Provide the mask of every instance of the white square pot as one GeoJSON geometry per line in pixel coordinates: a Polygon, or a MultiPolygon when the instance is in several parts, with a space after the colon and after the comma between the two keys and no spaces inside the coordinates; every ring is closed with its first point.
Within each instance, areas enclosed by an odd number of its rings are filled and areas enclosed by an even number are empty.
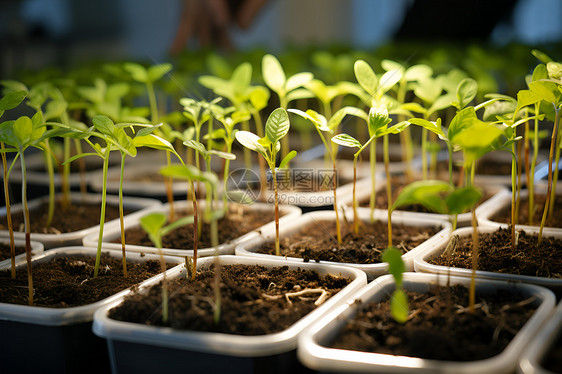
{"type": "MultiPolygon", "coordinates": [[[[451,224],[441,219],[433,217],[428,217],[420,218],[412,215],[406,212],[394,212],[392,216],[392,223],[416,226],[430,226],[439,227],[440,229],[434,236],[402,256],[404,262],[407,270],[413,270],[413,260],[416,255],[432,245],[439,240],[448,237],[451,231],[451,224]]],[[[236,255],[263,258],[281,259],[287,263],[304,263],[303,258],[277,256],[267,254],[257,253],[258,249],[266,242],[270,242],[274,240],[275,236],[275,232],[273,228],[262,231],[259,235],[236,247],[236,255]]],[[[303,214],[302,216],[289,222],[284,225],[280,225],[280,237],[290,237],[309,225],[313,225],[319,221],[335,221],[335,211],[317,211],[303,214]]],[[[369,279],[373,279],[378,276],[387,273],[388,269],[388,264],[384,263],[366,264],[350,263],[342,263],[326,261],[320,261],[320,263],[331,265],[337,265],[354,267],[365,271],[369,279]]],[[[367,224],[370,220],[370,213],[369,209],[362,208],[358,210],[359,218],[367,224]]],[[[387,211],[375,210],[375,219],[383,222],[387,222],[387,211]]],[[[345,212],[347,221],[352,223],[353,217],[353,212],[349,210],[345,212]]]]}
{"type": "MultiPolygon", "coordinates": [[[[210,372],[252,372],[258,367],[267,372],[276,372],[280,368],[271,365],[286,365],[288,360],[295,360],[294,352],[299,334],[312,323],[326,313],[344,302],[353,293],[366,284],[366,276],[362,271],[346,267],[326,266],[318,264],[288,264],[284,261],[233,256],[219,256],[222,265],[238,264],[253,265],[261,265],[269,268],[287,266],[292,269],[310,269],[323,275],[328,274],[351,278],[351,283],[314,310],[288,328],[280,332],[266,335],[236,335],[212,332],[177,330],[167,327],[152,326],[114,320],[108,318],[108,311],[121,303],[123,298],[114,301],[95,313],[93,331],[108,341],[113,372],[135,372],[152,368],[171,368],[184,367],[194,371],[203,370],[210,372]]],[[[186,276],[185,267],[178,267],[166,274],[171,278],[186,276]]],[[[214,258],[208,257],[197,261],[198,268],[207,268],[213,264],[214,258]]],[[[159,282],[162,276],[141,283],[140,292],[159,282]]]]}
{"type": "MultiPolygon", "coordinates": [[[[57,234],[31,233],[31,239],[42,243],[46,249],[62,246],[81,245],[84,237],[99,230],[99,222],[97,225],[74,232],[57,234]]],[[[130,215],[143,214],[143,210],[147,208],[161,206],[161,202],[154,199],[127,197],[123,197],[124,209],[138,210],[130,215]]],[[[71,201],[75,203],[85,202],[90,203],[101,203],[102,198],[101,194],[88,194],[84,195],[80,193],[74,192],[71,195],[71,201]]],[[[31,220],[33,220],[31,211],[36,207],[48,202],[49,196],[44,197],[32,200],[27,203],[31,214],[31,220]]],[[[113,206],[118,206],[119,202],[119,196],[107,195],[106,204],[113,206]]],[[[11,207],[12,214],[19,212],[23,209],[22,204],[18,204],[11,207]]],[[[25,232],[14,232],[14,238],[25,240],[25,232]]],[[[0,230],[0,237],[9,237],[9,232],[6,230],[0,230]]],[[[106,221],[104,227],[113,223],[119,224],[119,218],[112,221],[106,221]]],[[[6,207],[0,208],[0,216],[6,216],[6,207]]],[[[55,197],[60,198],[60,194],[55,197]]]]}
{"type": "MultiPolygon", "coordinates": [[[[378,302],[387,298],[394,289],[394,278],[388,275],[376,279],[349,299],[346,304],[341,305],[310,327],[299,337],[298,348],[298,359],[307,367],[324,372],[357,373],[453,373],[458,374],[463,373],[496,374],[513,372],[517,364],[520,354],[554,308],[555,296],[551,291],[537,286],[485,280],[477,280],[477,292],[491,291],[498,288],[522,291],[525,295],[537,297],[538,308],[502,353],[487,359],[469,362],[452,362],[376,353],[329,348],[326,345],[367,302],[378,302]]],[[[451,285],[461,284],[468,287],[470,279],[459,277],[450,277],[427,274],[404,273],[403,286],[408,291],[427,292],[432,285],[446,286],[449,281],[451,285]]]]}
{"type": "MultiPolygon", "coordinates": [[[[270,222],[252,231],[219,245],[217,249],[213,247],[198,249],[198,257],[212,256],[216,254],[233,254],[235,246],[255,236],[260,232],[268,229],[274,227],[274,222],[270,222]]],[[[104,248],[115,249],[121,249],[121,243],[110,243],[114,240],[120,239],[120,225],[119,221],[106,225],[104,229],[103,242],[104,248]]],[[[170,207],[169,203],[144,210],[142,214],[136,214],[130,217],[126,217],[124,221],[125,229],[132,228],[140,226],[140,218],[145,214],[157,212],[168,214],[170,207]]],[[[290,222],[300,216],[301,212],[300,208],[293,206],[280,206],[280,225],[290,222]]],[[[193,249],[169,248],[163,248],[163,252],[167,255],[184,257],[186,256],[193,257],[193,249]]],[[[126,244],[126,250],[130,251],[148,253],[158,253],[157,248],[146,246],[126,244]]],[[[99,231],[95,230],[83,238],[83,246],[95,247],[97,246],[99,231]]],[[[251,205],[246,205],[243,207],[259,211],[273,211],[273,205],[262,203],[255,203],[251,205]]],[[[174,209],[177,211],[185,210],[192,211],[192,201],[183,200],[174,203],[174,209]]],[[[204,209],[205,205],[205,201],[201,200],[198,204],[199,209],[204,209]]],[[[223,202],[218,202],[217,209],[221,208],[223,202]]]]}

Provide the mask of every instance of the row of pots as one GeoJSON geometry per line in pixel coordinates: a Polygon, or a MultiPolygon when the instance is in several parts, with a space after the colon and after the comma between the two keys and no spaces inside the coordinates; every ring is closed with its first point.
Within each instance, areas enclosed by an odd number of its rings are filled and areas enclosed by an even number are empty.
{"type": "MultiPolygon", "coordinates": [[[[425,261],[429,257],[433,255],[446,245],[450,232],[450,224],[438,218],[430,218],[430,215],[412,215],[401,212],[396,212],[393,217],[393,221],[397,223],[404,223],[416,225],[437,225],[441,227],[441,231],[431,239],[408,253],[404,258],[407,266],[407,270],[427,271],[446,275],[447,276],[423,275],[418,274],[412,275],[406,275],[406,280],[405,287],[408,288],[410,284],[410,278],[415,279],[421,277],[430,282],[438,282],[444,280],[449,275],[461,275],[458,279],[456,277],[450,278],[452,282],[458,282],[463,283],[462,279],[467,279],[468,272],[461,269],[455,269],[443,267],[434,268],[425,261]]],[[[316,266],[316,264],[303,264],[302,259],[288,258],[281,260],[272,256],[256,254],[253,250],[258,247],[265,241],[271,240],[273,233],[273,229],[269,223],[269,227],[265,227],[246,237],[244,241],[240,240],[236,240],[229,248],[223,247],[221,253],[227,253],[233,250],[237,242],[236,252],[237,256],[232,259],[238,261],[258,263],[271,260],[280,264],[289,264],[291,267],[316,266]]],[[[354,284],[361,283],[361,287],[366,284],[366,279],[376,279],[370,283],[368,289],[380,288],[384,285],[391,283],[390,278],[376,277],[386,272],[386,265],[381,264],[373,265],[357,265],[353,267],[343,267],[333,264],[320,264],[319,266],[331,269],[338,274],[352,274],[348,272],[354,272],[356,279],[363,279],[354,284]],[[366,274],[362,273],[363,270],[366,274]]],[[[299,211],[286,211],[285,221],[281,224],[282,230],[281,235],[284,236],[304,227],[308,224],[312,224],[318,220],[336,219],[333,211],[321,211],[302,215],[301,218],[297,218],[299,211]]],[[[325,353],[319,352],[320,348],[312,346],[311,350],[318,353],[318,356],[306,354],[308,348],[300,348],[309,346],[304,337],[307,336],[314,341],[321,339],[315,335],[310,335],[313,331],[321,336],[320,328],[316,329],[309,329],[309,335],[301,335],[300,339],[303,343],[299,345],[299,356],[306,365],[321,370],[331,370],[336,369],[346,371],[349,369],[341,369],[338,365],[322,363],[322,358],[325,353]]],[[[562,288],[562,282],[554,279],[538,280],[525,277],[515,277],[483,272],[478,272],[478,277],[483,280],[479,282],[486,283],[483,278],[496,278],[543,284],[555,289],[562,288]]],[[[528,331],[537,332],[539,321],[544,321],[554,306],[555,300],[553,295],[544,296],[546,291],[540,290],[540,299],[544,300],[537,312],[542,311],[539,317],[529,321],[530,327],[523,331],[528,331]]],[[[111,328],[104,328],[103,324],[96,322],[95,332],[108,338],[110,350],[115,346],[120,346],[122,345],[111,341],[119,341],[119,335],[110,335],[114,331],[120,331],[119,329],[115,330],[111,328]]],[[[522,347],[516,348],[510,348],[510,352],[497,359],[494,368],[492,372],[497,372],[498,367],[503,367],[506,361],[505,356],[509,357],[514,356],[519,357],[522,347]]],[[[121,361],[117,356],[121,357],[117,352],[111,353],[113,368],[116,372],[122,370],[120,365],[128,365],[129,360],[121,361]]],[[[128,252],[136,252],[145,253],[156,252],[155,249],[150,250],[150,247],[136,248],[128,248],[128,252]]],[[[126,221],[126,225],[135,225],[136,220],[141,214],[137,213],[128,217],[126,221]]],[[[421,363],[417,361],[416,367],[426,367],[432,370],[436,368],[436,363],[421,363]]],[[[367,209],[360,209],[360,217],[366,221],[370,218],[369,213],[367,209]]],[[[108,300],[104,300],[102,304],[113,305],[119,302],[116,295],[108,300]]],[[[147,208],[144,212],[152,210],[156,210],[165,211],[165,207],[155,205],[147,208]]],[[[376,211],[376,219],[385,220],[386,213],[381,211],[376,211]]],[[[27,308],[23,307],[12,306],[16,308],[17,312],[12,312],[12,316],[21,316],[26,314],[19,311],[18,308],[27,308]]],[[[108,241],[115,234],[109,226],[106,232],[108,241]]],[[[359,299],[367,297],[367,287],[361,291],[366,293],[359,294],[354,298],[359,299]]],[[[109,307],[98,310],[102,321],[109,307]]],[[[332,358],[339,357],[344,353],[336,353],[329,351],[328,357],[332,358]]],[[[48,256],[46,254],[54,254],[59,250],[52,250],[37,258],[36,261],[48,256]]],[[[348,299],[344,304],[347,310],[355,304],[348,299]]],[[[169,254],[186,256],[185,251],[180,253],[170,250],[169,254]]],[[[390,363],[387,360],[387,364],[380,366],[384,370],[390,369],[384,365],[390,365],[394,367],[396,363],[390,363]]],[[[146,286],[143,284],[141,288],[145,287],[158,281],[157,277],[148,282],[146,286]]],[[[559,237],[561,235],[554,230],[546,234],[559,237]]],[[[467,229],[457,231],[459,235],[468,234],[467,229]]],[[[266,356],[275,356],[280,360],[279,352],[268,354],[266,356]]],[[[487,228],[481,227],[481,231],[488,231],[496,228],[489,227],[487,228]]],[[[210,260],[202,260],[200,266],[205,266],[210,260]]],[[[256,365],[255,360],[248,360],[248,365],[256,365]]],[[[366,365],[371,366],[372,357],[370,355],[366,365]]],[[[88,237],[93,237],[98,238],[96,232],[92,232],[88,237]]],[[[293,340],[292,351],[296,346],[296,336],[293,340]]],[[[329,308],[323,308],[324,313],[318,313],[318,315],[327,313],[329,308]]],[[[154,341],[154,338],[145,338],[145,342],[154,341]]],[[[131,333],[121,331],[121,333],[131,337],[131,333]]],[[[468,365],[466,370],[473,370],[475,367],[468,365]]],[[[344,361],[349,361],[349,357],[347,353],[343,355],[346,357],[344,361]]],[[[10,313],[1,319],[10,319],[10,313]]],[[[444,368],[447,366],[440,363],[437,367],[444,368]]],[[[351,293],[357,291],[356,287],[348,292],[351,293]]],[[[181,266],[174,271],[181,272],[181,266]]],[[[32,318],[35,324],[38,320],[37,318],[32,318]]],[[[16,319],[16,324],[24,322],[16,319]]],[[[359,369],[364,364],[357,364],[359,369]]],[[[528,340],[529,336],[520,339],[528,340]]],[[[521,345],[521,343],[516,343],[516,347],[521,345]]],[[[166,331],[165,336],[171,332],[166,331]]],[[[349,213],[347,219],[351,219],[349,213]]],[[[83,243],[87,243],[85,237],[83,243]]],[[[219,342],[223,337],[219,336],[219,342]]],[[[111,246],[110,242],[105,245],[111,246]]],[[[345,308],[340,305],[340,309],[345,308]]],[[[68,325],[66,321],[63,325],[68,325]]],[[[196,345],[201,347],[201,343],[196,345]]],[[[512,365],[514,360],[510,360],[512,365]]],[[[244,370],[249,367],[244,366],[244,370]]],[[[513,285],[512,281],[508,284],[513,285]]],[[[505,286],[507,283],[501,283],[505,286]]],[[[138,360],[134,362],[143,362],[138,360]]],[[[520,286],[519,282],[516,287],[520,286]]],[[[407,368],[410,364],[405,365],[407,368]]],[[[531,286],[523,286],[528,288],[531,286]]]]}

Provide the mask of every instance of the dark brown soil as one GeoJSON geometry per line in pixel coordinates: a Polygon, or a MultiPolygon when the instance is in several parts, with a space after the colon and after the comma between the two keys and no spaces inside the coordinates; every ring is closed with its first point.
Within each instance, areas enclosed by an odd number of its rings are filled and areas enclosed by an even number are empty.
{"type": "MultiPolygon", "coordinates": [[[[363,223],[359,230],[359,234],[355,234],[352,227],[342,223],[342,243],[338,248],[335,222],[327,221],[317,221],[314,226],[303,227],[299,233],[280,240],[280,254],[284,256],[303,258],[305,262],[312,261],[328,261],[350,263],[361,263],[365,264],[381,262],[381,253],[388,246],[387,226],[386,222],[363,223]]],[[[392,228],[393,244],[404,253],[409,251],[428,239],[439,230],[434,227],[417,227],[394,224],[392,228]]],[[[264,244],[259,253],[275,254],[274,242],[264,244]]]]}
{"type": "MultiPolygon", "coordinates": [[[[274,210],[273,205],[270,211],[256,211],[251,209],[247,209],[242,205],[237,205],[231,204],[230,212],[223,218],[218,221],[218,227],[219,243],[227,243],[275,219],[274,210]]],[[[193,249],[193,225],[189,224],[181,227],[171,232],[162,238],[162,244],[164,248],[170,248],[193,249]]],[[[145,232],[140,226],[133,228],[127,229],[125,235],[127,244],[147,246],[154,246],[145,232]]],[[[203,222],[202,233],[198,243],[198,248],[207,248],[211,246],[210,224],[203,222]]],[[[189,213],[185,211],[181,211],[177,212],[179,217],[189,213]]],[[[113,241],[120,243],[120,239],[113,241]]]]}
{"type": "MultiPolygon", "coordinates": [[[[325,289],[331,296],[338,292],[349,283],[348,279],[330,276],[321,276],[310,270],[289,270],[287,266],[270,269],[260,266],[238,265],[221,266],[220,297],[220,321],[218,325],[214,323],[214,273],[212,268],[198,272],[196,280],[192,282],[185,278],[169,280],[169,321],[167,325],[176,329],[202,331],[212,331],[230,334],[247,335],[260,335],[274,333],[286,329],[315,308],[315,301],[320,297],[320,292],[307,294],[300,297],[290,297],[290,303],[286,298],[288,293],[310,289],[325,289]]],[[[161,284],[150,289],[147,294],[134,294],[126,298],[124,303],[110,311],[110,318],[119,320],[159,326],[163,325],[161,312],[162,294],[161,284]]]]}
{"type": "MultiPolygon", "coordinates": [[[[10,258],[11,256],[11,249],[10,244],[6,244],[0,243],[0,261],[2,261],[10,258]]],[[[21,247],[15,246],[15,255],[18,255],[22,253],[25,253],[25,247],[21,247]]]]}
{"type": "Polygon", "coordinates": [[[543,367],[555,373],[562,373],[562,336],[558,336],[558,338],[554,340],[554,344],[544,357],[542,364],[543,367]]]}
{"type": "MultiPolygon", "coordinates": [[[[160,265],[158,261],[150,260],[137,264],[128,261],[128,277],[124,277],[122,271],[122,260],[118,258],[113,258],[104,253],[101,259],[99,275],[93,279],[95,257],[89,256],[70,256],[60,257],[47,263],[33,265],[34,305],[39,306],[61,308],[79,306],[94,303],[160,273],[160,265]]],[[[18,271],[16,279],[12,279],[10,271],[0,271],[0,302],[28,305],[28,292],[27,273],[25,269],[18,271]]]]}
{"type": "MultiPolygon", "coordinates": [[[[519,211],[519,224],[535,225],[539,225],[544,209],[545,195],[535,195],[534,222],[529,223],[529,202],[527,198],[521,199],[519,211]]],[[[547,227],[562,227],[562,210],[558,208],[562,205],[562,196],[556,196],[554,205],[554,209],[552,212],[552,216],[547,217],[545,225],[547,227]]],[[[493,222],[511,223],[511,202],[509,205],[490,218],[493,222]]]]}
{"type": "MultiPolygon", "coordinates": [[[[101,209],[101,204],[73,203],[64,209],[60,202],[56,202],[52,224],[50,228],[45,227],[48,215],[48,206],[47,202],[36,209],[30,210],[30,224],[32,233],[42,233],[57,234],[73,232],[99,225],[101,209]]],[[[12,219],[14,231],[24,232],[23,213],[12,213],[12,219]]],[[[106,204],[106,222],[115,219],[119,217],[119,207],[106,204]]],[[[5,217],[0,218],[0,230],[7,230],[7,222],[5,217]]],[[[124,214],[129,214],[132,210],[125,209],[124,214]]]]}
{"type": "Polygon", "coordinates": [[[468,361],[484,359],[501,353],[519,330],[535,311],[534,307],[529,305],[532,299],[523,300],[522,296],[504,291],[499,291],[492,295],[477,295],[477,308],[473,314],[464,308],[468,303],[468,289],[456,286],[449,288],[442,287],[434,293],[422,294],[408,292],[410,320],[403,324],[394,321],[390,314],[389,301],[368,304],[344,329],[330,346],[334,348],[408,356],[430,359],[456,361],[468,361]]]}
{"type": "MultiPolygon", "coordinates": [[[[542,242],[537,244],[537,235],[531,235],[521,231],[518,237],[518,243],[513,253],[511,249],[511,235],[509,229],[500,229],[492,234],[479,234],[479,247],[478,270],[533,276],[553,278],[562,278],[562,240],[544,236],[542,242]]],[[[460,238],[453,256],[441,255],[431,260],[430,263],[438,265],[466,268],[472,268],[472,236],[460,238]]]]}
{"type": "MultiPolygon", "coordinates": [[[[403,178],[392,178],[391,181],[392,196],[392,200],[395,201],[398,196],[403,189],[407,184],[403,178]]],[[[387,197],[386,186],[377,192],[375,198],[375,207],[379,209],[388,209],[388,201],[387,197]]],[[[398,210],[413,212],[428,213],[435,213],[430,210],[419,204],[410,205],[399,207],[398,210]]],[[[484,190],[482,197],[477,204],[478,205],[487,200],[494,195],[488,191],[484,190]]],[[[368,197],[367,200],[359,202],[359,206],[366,207],[370,207],[370,201],[368,197]]]]}

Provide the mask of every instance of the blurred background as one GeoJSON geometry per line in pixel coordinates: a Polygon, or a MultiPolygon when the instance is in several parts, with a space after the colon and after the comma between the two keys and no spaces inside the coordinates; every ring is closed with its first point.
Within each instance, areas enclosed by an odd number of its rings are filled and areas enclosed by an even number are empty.
{"type": "Polygon", "coordinates": [[[548,49],[558,45],[562,38],[562,2],[558,0],[498,0],[494,1],[396,0],[258,0],[254,6],[252,16],[245,20],[242,28],[236,20],[244,10],[244,0],[113,0],[80,1],[76,0],[0,0],[0,78],[12,77],[19,69],[39,69],[51,66],[64,67],[86,61],[106,61],[132,59],[154,63],[170,60],[172,53],[207,48],[221,49],[224,53],[259,48],[266,52],[279,53],[289,46],[319,47],[337,44],[349,47],[373,50],[393,42],[405,40],[468,42],[484,43],[500,47],[512,43],[520,43],[532,46],[543,45],[548,49]],[[222,25],[220,32],[227,35],[213,35],[213,30],[204,30],[198,25],[181,35],[181,26],[202,20],[222,25]],[[216,9],[226,3],[228,20],[216,9]]]}

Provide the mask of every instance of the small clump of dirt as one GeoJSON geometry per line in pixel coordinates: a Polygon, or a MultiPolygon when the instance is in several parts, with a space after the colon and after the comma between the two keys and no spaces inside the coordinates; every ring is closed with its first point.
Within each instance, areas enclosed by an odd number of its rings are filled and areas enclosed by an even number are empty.
{"type": "MultiPolygon", "coordinates": [[[[543,240],[539,244],[537,235],[532,235],[520,230],[517,235],[517,243],[515,250],[511,250],[511,230],[501,228],[492,233],[479,233],[479,242],[478,270],[532,276],[552,278],[562,278],[562,240],[553,237],[543,236],[543,240]]],[[[430,260],[431,264],[464,268],[472,268],[472,235],[464,237],[458,237],[458,243],[450,254],[443,254],[430,260]]]]}
{"type": "Polygon", "coordinates": [[[214,320],[214,309],[216,305],[213,285],[215,281],[214,266],[198,272],[194,282],[184,277],[168,280],[169,296],[169,319],[167,324],[163,324],[161,311],[162,297],[161,283],[145,292],[132,294],[126,297],[123,303],[111,310],[109,314],[110,318],[122,321],[161,326],[169,326],[179,330],[209,331],[242,335],[262,335],[283,331],[317,307],[316,303],[333,296],[349,283],[349,279],[328,275],[322,276],[313,271],[304,269],[292,270],[286,266],[269,269],[262,266],[238,265],[220,266],[220,321],[217,325],[214,320]]]}
{"type": "MultiPolygon", "coordinates": [[[[11,256],[11,247],[9,243],[3,244],[5,243],[0,243],[0,261],[2,261],[10,258],[11,256]]],[[[25,247],[23,247],[15,246],[15,254],[16,256],[20,254],[25,253],[25,247]]]]}
{"type": "MultiPolygon", "coordinates": [[[[528,198],[521,198],[518,219],[518,224],[538,226],[542,218],[546,196],[543,194],[536,194],[534,202],[534,222],[529,222],[529,202],[528,198]]],[[[562,227],[562,209],[558,209],[558,207],[562,206],[562,196],[556,196],[553,211],[548,214],[545,223],[545,227],[562,227]]],[[[490,218],[494,222],[506,223],[511,224],[511,204],[508,205],[490,218]]]]}
{"type": "MultiPolygon", "coordinates": [[[[127,266],[128,277],[123,277],[122,259],[112,257],[107,254],[102,254],[99,273],[97,277],[93,277],[95,261],[95,256],[62,256],[45,263],[33,264],[34,305],[53,308],[64,308],[92,304],[160,273],[160,262],[153,260],[149,260],[138,263],[128,261],[127,266]]],[[[15,280],[11,278],[11,271],[0,271],[0,302],[27,305],[28,301],[28,285],[27,272],[25,267],[17,271],[15,280]]]]}
{"type": "Polygon", "coordinates": [[[389,301],[367,304],[345,327],[329,346],[333,348],[415,357],[427,359],[454,361],[469,361],[485,359],[500,354],[535,311],[534,298],[526,298],[519,294],[505,291],[498,291],[492,294],[477,294],[475,313],[471,313],[467,307],[468,301],[468,289],[460,286],[438,288],[430,293],[419,293],[407,292],[409,303],[409,319],[403,324],[397,322],[391,317],[389,301]]]}
{"type": "MultiPolygon", "coordinates": [[[[300,232],[280,240],[280,254],[283,256],[303,258],[305,262],[312,261],[326,261],[369,264],[381,262],[381,253],[388,247],[387,223],[378,221],[371,223],[361,223],[359,234],[355,234],[351,225],[342,224],[342,244],[338,246],[335,221],[318,221],[313,225],[302,228],[300,232]]],[[[408,252],[437,233],[440,228],[436,227],[418,227],[393,224],[392,229],[393,244],[404,253],[408,252]]],[[[259,249],[259,253],[275,254],[275,247],[273,241],[265,244],[259,249]]]]}

